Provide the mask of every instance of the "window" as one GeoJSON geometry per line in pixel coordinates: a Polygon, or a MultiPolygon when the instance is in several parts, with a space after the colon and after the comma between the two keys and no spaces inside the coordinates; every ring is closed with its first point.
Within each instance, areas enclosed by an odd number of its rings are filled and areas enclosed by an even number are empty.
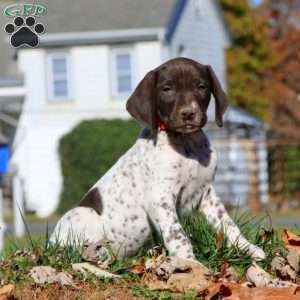
{"type": "Polygon", "coordinates": [[[69,56],[63,52],[59,54],[50,54],[48,60],[48,85],[49,99],[52,100],[70,99],[70,75],[69,56]]]}
{"type": "Polygon", "coordinates": [[[133,84],[133,72],[132,51],[129,49],[124,49],[118,48],[120,49],[113,49],[112,54],[112,92],[114,97],[121,98],[128,96],[128,94],[132,92],[133,84]]]}

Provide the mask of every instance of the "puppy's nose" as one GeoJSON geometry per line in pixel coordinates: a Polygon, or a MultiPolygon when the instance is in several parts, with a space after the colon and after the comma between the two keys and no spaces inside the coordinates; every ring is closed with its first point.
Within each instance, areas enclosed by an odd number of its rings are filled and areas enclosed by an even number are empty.
{"type": "Polygon", "coordinates": [[[187,108],[188,109],[183,109],[181,112],[181,117],[185,120],[193,120],[195,116],[195,113],[193,109],[187,108]]]}

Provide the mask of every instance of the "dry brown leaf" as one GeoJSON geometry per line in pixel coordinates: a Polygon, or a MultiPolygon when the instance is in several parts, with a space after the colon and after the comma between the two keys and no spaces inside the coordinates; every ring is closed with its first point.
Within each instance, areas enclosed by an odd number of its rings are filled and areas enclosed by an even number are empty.
{"type": "Polygon", "coordinates": [[[145,261],[143,260],[141,260],[131,267],[128,271],[132,273],[140,275],[144,273],[145,273],[146,268],[145,261]]]}
{"type": "Polygon", "coordinates": [[[224,277],[227,272],[227,271],[230,267],[229,263],[226,261],[224,261],[221,266],[220,268],[219,275],[220,273],[220,277],[224,277]]]}
{"type": "MultiPolygon", "coordinates": [[[[300,295],[299,293],[295,294],[295,288],[284,288],[280,289],[274,288],[251,288],[253,289],[245,288],[241,289],[240,295],[240,299],[259,300],[298,300],[300,299],[300,295]]],[[[234,298],[232,299],[229,298],[228,300],[234,300],[234,298]]]]}
{"type": "Polygon", "coordinates": [[[284,229],[282,233],[281,238],[284,243],[286,249],[290,250],[294,250],[300,253],[300,236],[288,230],[284,229]]]}
{"type": "Polygon", "coordinates": [[[166,256],[166,249],[160,245],[159,246],[155,246],[147,251],[147,255],[148,255],[153,258],[154,257],[156,258],[160,256],[166,256]]]}
{"type": "Polygon", "coordinates": [[[0,288],[0,300],[5,300],[10,298],[11,297],[14,290],[14,285],[10,284],[6,285],[0,288]]]}
{"type": "Polygon", "coordinates": [[[231,282],[238,282],[240,281],[240,277],[233,267],[229,267],[226,271],[225,276],[224,274],[224,279],[231,282]]]}
{"type": "Polygon", "coordinates": [[[280,288],[282,289],[274,288],[251,288],[234,283],[222,284],[224,283],[216,283],[208,287],[208,293],[204,299],[211,300],[217,299],[228,300],[299,300],[300,296],[299,292],[294,288],[280,288]]]}
{"type": "Polygon", "coordinates": [[[90,262],[95,263],[102,269],[108,269],[110,265],[114,262],[116,257],[115,257],[111,251],[109,251],[110,247],[110,241],[106,239],[104,239],[96,242],[90,243],[84,243],[81,255],[84,260],[90,262]]]}
{"type": "Polygon", "coordinates": [[[300,253],[297,251],[293,249],[291,249],[288,254],[287,256],[287,260],[290,265],[295,271],[298,275],[299,271],[299,267],[300,253]]]}
{"type": "Polygon", "coordinates": [[[30,274],[33,279],[35,283],[40,284],[52,283],[53,281],[53,279],[57,273],[57,272],[54,268],[47,266],[37,266],[39,267],[35,267],[30,270],[30,274]]]}
{"type": "Polygon", "coordinates": [[[160,278],[167,279],[176,271],[184,272],[187,273],[191,271],[191,268],[190,261],[181,259],[182,258],[174,257],[166,257],[164,261],[157,266],[155,271],[156,273],[160,278]]]}
{"type": "Polygon", "coordinates": [[[271,264],[271,268],[272,270],[276,275],[278,277],[281,279],[286,280],[290,280],[295,281],[297,276],[297,274],[294,269],[294,267],[293,269],[284,258],[279,256],[277,256],[272,260],[271,264]]]}
{"type": "Polygon", "coordinates": [[[65,286],[71,286],[77,288],[74,283],[71,275],[65,272],[61,272],[57,273],[55,277],[55,281],[59,283],[60,285],[65,286]]]}
{"type": "Polygon", "coordinates": [[[224,261],[221,266],[219,272],[213,274],[214,281],[218,281],[221,280],[225,282],[239,282],[240,280],[239,276],[240,277],[233,267],[231,267],[227,261],[224,261]]]}
{"type": "Polygon", "coordinates": [[[153,267],[150,271],[144,275],[143,282],[151,289],[158,289],[162,290],[166,289],[170,290],[174,292],[184,292],[189,289],[194,289],[199,292],[203,292],[211,283],[209,279],[210,273],[207,268],[199,263],[189,260],[182,259],[177,257],[166,257],[164,261],[160,264],[153,267]]]}
{"type": "Polygon", "coordinates": [[[273,228],[270,230],[266,230],[268,229],[263,228],[263,231],[261,235],[260,234],[260,239],[264,241],[268,240],[272,237],[274,233],[274,229],[273,228]]]}
{"type": "Polygon", "coordinates": [[[257,287],[263,287],[282,288],[294,286],[296,285],[291,282],[285,281],[284,281],[274,277],[265,271],[255,263],[250,267],[249,267],[246,274],[247,280],[251,282],[257,287]]]}
{"type": "Polygon", "coordinates": [[[285,266],[286,262],[286,261],[283,257],[279,256],[275,256],[272,261],[271,263],[271,267],[272,271],[276,272],[276,271],[281,269],[281,268],[285,266]]]}
{"type": "Polygon", "coordinates": [[[234,286],[235,285],[226,285],[221,282],[217,282],[219,283],[213,283],[210,285],[209,285],[207,289],[202,296],[206,299],[212,300],[215,299],[224,299],[224,297],[228,297],[232,295],[232,290],[234,286]]]}
{"type": "Polygon", "coordinates": [[[51,283],[58,283],[63,286],[66,285],[72,286],[72,287],[76,288],[71,275],[65,272],[57,272],[54,268],[47,266],[36,266],[38,267],[33,267],[30,272],[30,274],[36,284],[40,284],[41,285],[51,283]]]}

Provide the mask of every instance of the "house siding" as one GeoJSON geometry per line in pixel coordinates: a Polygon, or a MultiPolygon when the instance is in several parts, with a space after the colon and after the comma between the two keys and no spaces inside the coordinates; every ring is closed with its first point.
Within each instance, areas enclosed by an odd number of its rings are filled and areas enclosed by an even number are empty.
{"type": "Polygon", "coordinates": [[[172,36],[170,43],[170,53],[171,57],[183,56],[191,58],[201,63],[212,65],[223,86],[226,87],[226,75],[225,49],[230,43],[230,38],[226,29],[219,6],[214,1],[200,0],[188,0],[176,26],[176,29],[172,36]],[[184,49],[180,54],[179,50],[182,45],[184,49]]]}
{"type": "MultiPolygon", "coordinates": [[[[14,152],[10,164],[15,166],[18,174],[22,180],[27,209],[34,210],[41,216],[46,216],[55,211],[58,204],[63,181],[62,177],[58,152],[59,141],[62,136],[67,133],[82,120],[97,118],[128,118],[129,116],[125,109],[125,99],[113,99],[111,91],[110,47],[106,44],[96,46],[81,46],[64,49],[52,49],[50,53],[66,51],[70,57],[71,69],[72,100],[57,102],[49,101],[47,90],[48,83],[47,68],[47,51],[43,49],[20,50],[18,62],[20,71],[24,73],[27,93],[14,142],[14,152]]],[[[134,72],[134,87],[149,70],[154,68],[161,63],[162,49],[160,42],[140,42],[128,46],[133,49],[134,72]]]]}

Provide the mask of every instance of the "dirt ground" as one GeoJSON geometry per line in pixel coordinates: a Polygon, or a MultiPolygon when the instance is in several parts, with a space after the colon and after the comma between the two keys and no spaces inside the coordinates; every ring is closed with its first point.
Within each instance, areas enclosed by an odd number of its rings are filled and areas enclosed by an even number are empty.
{"type": "Polygon", "coordinates": [[[126,300],[147,299],[143,297],[134,297],[129,285],[125,283],[109,283],[102,286],[96,287],[93,285],[87,284],[83,284],[77,289],[73,289],[69,287],[62,287],[56,284],[52,284],[45,287],[31,286],[23,288],[19,288],[15,291],[11,300],[44,300],[48,299],[71,300],[83,300],[87,299],[92,300],[126,300]]]}

